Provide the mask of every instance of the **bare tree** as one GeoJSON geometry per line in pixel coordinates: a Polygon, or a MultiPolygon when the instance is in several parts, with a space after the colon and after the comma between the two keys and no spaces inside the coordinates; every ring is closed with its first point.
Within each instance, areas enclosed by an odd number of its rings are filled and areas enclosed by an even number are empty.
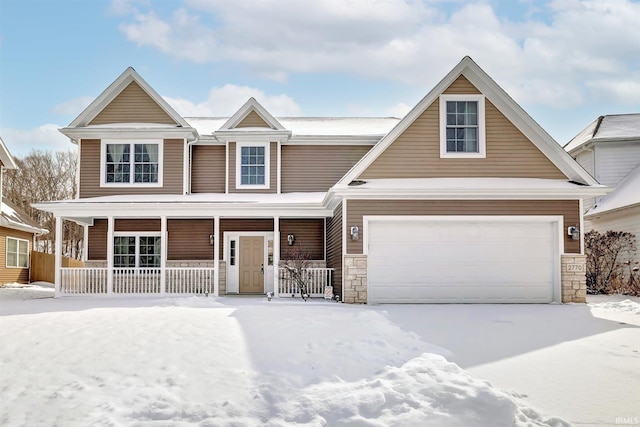
{"type": "MultiPolygon", "coordinates": [[[[72,199],[76,194],[77,153],[73,151],[61,152],[49,152],[34,150],[23,159],[15,158],[19,169],[6,171],[3,181],[3,193],[11,202],[29,215],[41,227],[51,231],[46,235],[38,237],[38,249],[50,253],[54,252],[55,230],[55,219],[53,214],[32,208],[30,204],[45,201],[72,199]]],[[[80,225],[66,221],[63,228],[63,255],[79,259],[82,257],[83,240],[83,230],[80,225]]]]}
{"type": "Polygon", "coordinates": [[[595,294],[604,293],[634,293],[638,291],[638,263],[635,259],[635,237],[632,233],[615,231],[609,231],[602,233],[591,231],[585,234],[585,254],[587,255],[586,272],[587,289],[589,293],[595,294]]]}

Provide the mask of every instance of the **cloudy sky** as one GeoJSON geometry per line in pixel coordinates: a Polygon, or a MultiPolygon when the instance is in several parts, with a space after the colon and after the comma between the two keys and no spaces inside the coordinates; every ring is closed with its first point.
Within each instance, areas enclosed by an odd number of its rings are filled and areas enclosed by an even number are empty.
{"type": "Polygon", "coordinates": [[[438,0],[94,0],[0,0],[0,135],[14,155],[23,156],[32,149],[57,150],[73,147],[56,129],[70,123],[82,110],[130,65],[184,116],[229,116],[252,95],[275,115],[340,116],[402,116],[466,55],[470,56],[562,145],[601,114],[640,112],[640,2],[636,0],[496,0],[474,1],[438,0]]]}

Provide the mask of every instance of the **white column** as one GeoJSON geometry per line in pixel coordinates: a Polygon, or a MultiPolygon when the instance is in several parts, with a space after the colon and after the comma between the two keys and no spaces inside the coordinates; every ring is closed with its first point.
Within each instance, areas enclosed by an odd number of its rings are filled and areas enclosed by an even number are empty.
{"type": "Polygon", "coordinates": [[[274,226],[273,257],[273,272],[274,276],[273,280],[274,286],[274,296],[278,297],[279,291],[279,282],[278,275],[280,256],[280,232],[279,223],[280,219],[279,216],[274,216],[274,226]]]}
{"type": "Polygon", "coordinates": [[[89,226],[85,224],[84,226],[83,224],[83,254],[82,259],[85,263],[88,259],[88,241],[89,239],[88,234],[89,236],[88,228],[89,226]]]}
{"type": "Polygon", "coordinates": [[[160,291],[161,295],[164,295],[166,292],[166,264],[168,248],[167,216],[161,216],[161,260],[160,291]]]}
{"type": "Polygon", "coordinates": [[[61,284],[62,274],[61,276],[62,261],[63,221],[61,217],[57,216],[55,218],[55,279],[54,277],[55,285],[55,297],[60,297],[61,284]]]}
{"type": "Polygon", "coordinates": [[[220,233],[220,217],[215,215],[214,220],[214,282],[214,296],[217,297],[219,296],[219,280],[220,276],[219,272],[220,266],[220,245],[219,243],[221,238],[220,233]]]}
{"type": "Polygon", "coordinates": [[[107,243],[107,294],[113,294],[113,272],[114,266],[113,262],[114,254],[114,217],[109,215],[108,220],[107,243]]]}

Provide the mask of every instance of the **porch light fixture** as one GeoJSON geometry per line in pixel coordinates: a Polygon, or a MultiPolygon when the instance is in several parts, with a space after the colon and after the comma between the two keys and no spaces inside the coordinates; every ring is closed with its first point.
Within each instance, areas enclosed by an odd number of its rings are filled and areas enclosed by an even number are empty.
{"type": "Polygon", "coordinates": [[[214,246],[214,236],[215,238],[214,234],[210,234],[209,237],[209,241],[210,245],[214,246]]]}
{"type": "Polygon", "coordinates": [[[351,227],[350,232],[352,240],[358,240],[359,236],[359,229],[357,225],[355,225],[351,227]]]}
{"type": "Polygon", "coordinates": [[[580,238],[580,231],[577,225],[576,226],[572,226],[568,227],[567,233],[572,239],[573,240],[579,240],[580,238]]]}
{"type": "Polygon", "coordinates": [[[292,246],[294,244],[295,240],[295,235],[293,234],[288,234],[287,237],[287,241],[289,246],[292,246]]]}

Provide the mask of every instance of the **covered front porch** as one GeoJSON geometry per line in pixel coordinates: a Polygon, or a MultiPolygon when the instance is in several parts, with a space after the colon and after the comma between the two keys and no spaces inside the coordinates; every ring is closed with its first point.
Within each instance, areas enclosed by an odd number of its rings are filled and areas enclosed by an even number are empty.
{"type": "Polygon", "coordinates": [[[69,201],[71,205],[89,210],[92,216],[68,216],[56,209],[56,235],[61,236],[65,221],[72,221],[85,225],[85,252],[84,267],[76,268],[61,267],[62,240],[56,239],[55,296],[80,295],[203,295],[222,296],[230,294],[264,294],[268,292],[275,296],[299,296],[300,292],[289,268],[283,268],[288,259],[304,257],[303,273],[310,296],[323,296],[327,285],[331,285],[334,279],[332,266],[327,265],[326,246],[326,211],[320,208],[272,209],[272,214],[267,216],[265,210],[253,211],[248,206],[241,211],[228,205],[213,206],[209,203],[197,203],[188,207],[176,202],[164,207],[163,215],[153,214],[161,209],[157,204],[141,203],[136,206],[123,206],[117,202],[110,205],[108,209],[95,203],[95,198],[83,202],[69,201]]]}

